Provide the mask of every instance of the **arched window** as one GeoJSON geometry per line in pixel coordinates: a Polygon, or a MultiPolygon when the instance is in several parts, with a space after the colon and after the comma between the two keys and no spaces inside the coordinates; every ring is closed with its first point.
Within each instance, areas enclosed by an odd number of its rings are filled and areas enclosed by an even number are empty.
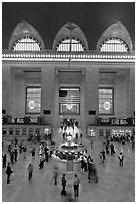
{"type": "Polygon", "coordinates": [[[129,50],[128,46],[127,45],[123,40],[116,38],[110,38],[112,39],[108,39],[108,40],[103,42],[102,46],[100,47],[100,51],[103,52],[128,52],[129,50]]]}
{"type": "Polygon", "coordinates": [[[56,48],[57,51],[64,51],[69,52],[70,50],[71,47],[71,51],[74,52],[81,52],[85,51],[84,45],[78,40],[73,38],[72,39],[68,38],[67,39],[63,39],[63,40],[59,42],[56,48]]]}
{"type": "Polygon", "coordinates": [[[35,39],[28,36],[25,36],[21,38],[16,41],[13,45],[12,50],[15,51],[41,51],[41,47],[39,42],[35,39]]]}
{"type": "Polygon", "coordinates": [[[110,88],[100,87],[99,90],[99,114],[102,115],[100,114],[107,115],[113,115],[114,111],[114,104],[113,106],[114,100],[114,90],[111,86],[110,88]]]}

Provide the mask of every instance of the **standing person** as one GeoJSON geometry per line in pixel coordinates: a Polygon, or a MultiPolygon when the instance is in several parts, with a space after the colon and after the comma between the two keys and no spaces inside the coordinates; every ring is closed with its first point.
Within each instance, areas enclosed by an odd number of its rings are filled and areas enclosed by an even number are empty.
{"type": "Polygon", "coordinates": [[[18,143],[17,138],[14,139],[15,143],[14,142],[15,146],[16,147],[18,143]]]}
{"type": "Polygon", "coordinates": [[[24,154],[24,158],[26,158],[27,147],[26,146],[23,148],[24,154]]]}
{"type": "Polygon", "coordinates": [[[82,144],[82,133],[80,133],[80,144],[82,144]]]}
{"type": "Polygon", "coordinates": [[[66,189],[65,191],[66,185],[66,181],[67,183],[65,176],[65,174],[63,174],[62,179],[62,188],[61,195],[65,195],[66,197],[66,189]]]}
{"type": "Polygon", "coordinates": [[[80,161],[81,165],[81,172],[83,172],[85,164],[83,156],[80,161]]]}
{"type": "Polygon", "coordinates": [[[88,176],[89,184],[91,179],[93,168],[93,160],[91,160],[93,159],[89,160],[88,165],[88,176]]]}
{"type": "Polygon", "coordinates": [[[43,169],[44,165],[44,157],[42,153],[40,156],[40,160],[39,169],[43,169]]]}
{"type": "Polygon", "coordinates": [[[14,161],[17,162],[17,158],[18,152],[16,148],[14,151],[14,161]]]}
{"type": "Polygon", "coordinates": [[[7,184],[11,183],[10,182],[10,177],[13,172],[13,171],[10,166],[10,164],[9,162],[6,170],[7,178],[7,184]]]}
{"type": "Polygon", "coordinates": [[[102,163],[104,163],[105,158],[106,160],[105,150],[104,149],[100,152],[102,156],[102,163]]]}
{"type": "Polygon", "coordinates": [[[11,150],[11,144],[8,144],[8,151],[10,154],[11,150]]]}
{"type": "Polygon", "coordinates": [[[87,171],[87,167],[88,161],[87,160],[87,156],[84,156],[84,169],[86,173],[87,171]]]}
{"type": "Polygon", "coordinates": [[[32,178],[33,172],[33,167],[31,163],[30,163],[27,168],[28,176],[28,180],[29,182],[32,178]]]}
{"type": "Polygon", "coordinates": [[[58,169],[55,165],[53,175],[54,182],[54,185],[57,185],[58,173],[58,169]]]}
{"type": "Polygon", "coordinates": [[[48,152],[49,150],[46,146],[44,149],[46,162],[48,162],[48,158],[49,160],[48,155],[49,157],[48,152]]]}
{"type": "Polygon", "coordinates": [[[109,147],[110,146],[106,145],[106,154],[109,154],[109,147]]]}
{"type": "Polygon", "coordinates": [[[112,142],[110,146],[111,151],[111,155],[114,155],[115,153],[114,144],[112,142]]]}
{"type": "Polygon", "coordinates": [[[76,197],[74,198],[79,197],[79,188],[80,180],[77,175],[76,173],[75,176],[73,183],[74,193],[74,197],[76,197]]]}
{"type": "Polygon", "coordinates": [[[90,147],[92,151],[93,145],[93,140],[90,141],[90,147]]]}
{"type": "Polygon", "coordinates": [[[14,152],[12,152],[14,151],[10,152],[10,159],[12,164],[14,164],[14,152]]]}
{"type": "Polygon", "coordinates": [[[52,173],[53,175],[50,181],[49,180],[50,185],[54,179],[54,185],[57,185],[58,173],[59,175],[58,171],[58,167],[54,166],[53,167],[53,172],[52,173]]]}
{"type": "Polygon", "coordinates": [[[3,161],[2,159],[3,162],[3,168],[7,168],[6,167],[7,155],[6,154],[2,155],[2,157],[3,161]]]}
{"type": "Polygon", "coordinates": [[[121,151],[120,154],[118,157],[119,161],[119,165],[122,166],[123,166],[123,163],[124,157],[121,151]]]}
{"type": "Polygon", "coordinates": [[[31,152],[32,154],[32,159],[35,159],[35,148],[33,147],[31,152]]]}

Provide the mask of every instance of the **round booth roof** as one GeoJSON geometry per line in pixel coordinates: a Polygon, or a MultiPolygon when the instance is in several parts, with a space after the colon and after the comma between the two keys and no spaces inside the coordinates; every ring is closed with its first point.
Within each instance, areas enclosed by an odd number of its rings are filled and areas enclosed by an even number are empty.
{"type": "Polygon", "coordinates": [[[60,44],[60,43],[63,39],[70,38],[70,36],[71,34],[71,38],[73,38],[78,40],[82,43],[80,44],[83,44],[85,50],[87,51],[88,49],[88,43],[86,38],[83,32],[82,31],[76,24],[68,22],[69,23],[67,23],[63,26],[61,28],[58,32],[54,40],[53,45],[53,50],[56,50],[57,45],[60,44]]]}
{"type": "Polygon", "coordinates": [[[117,38],[122,40],[122,41],[126,43],[129,49],[129,51],[132,51],[132,42],[129,34],[125,26],[119,21],[117,21],[117,22],[113,24],[105,30],[103,34],[101,36],[97,44],[97,50],[99,51],[101,46],[102,46],[103,43],[109,39],[113,38],[117,38]]]}
{"type": "Polygon", "coordinates": [[[23,21],[18,24],[17,25],[14,29],[11,35],[9,43],[9,50],[12,50],[12,48],[15,42],[21,38],[27,36],[32,38],[38,41],[42,50],[44,50],[44,44],[42,39],[40,35],[34,27],[27,22],[25,21],[23,21]]]}

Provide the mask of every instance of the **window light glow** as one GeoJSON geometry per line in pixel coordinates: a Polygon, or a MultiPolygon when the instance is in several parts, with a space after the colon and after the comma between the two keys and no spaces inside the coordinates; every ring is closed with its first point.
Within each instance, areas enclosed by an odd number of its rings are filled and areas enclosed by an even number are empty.
{"type": "Polygon", "coordinates": [[[24,36],[24,37],[17,40],[14,44],[12,48],[13,51],[39,51],[41,50],[40,43],[38,41],[27,36],[24,36]]]}
{"type": "Polygon", "coordinates": [[[100,49],[101,52],[128,52],[129,50],[129,49],[126,43],[120,39],[116,38],[111,38],[113,39],[108,39],[107,41],[103,42],[103,43],[100,49]]]}
{"type": "Polygon", "coordinates": [[[83,52],[84,50],[84,48],[80,41],[79,41],[75,39],[69,39],[71,38],[67,39],[66,39],[62,41],[59,43],[57,48],[55,49],[58,51],[64,51],[69,52],[71,48],[71,51],[76,52],[83,52]]]}

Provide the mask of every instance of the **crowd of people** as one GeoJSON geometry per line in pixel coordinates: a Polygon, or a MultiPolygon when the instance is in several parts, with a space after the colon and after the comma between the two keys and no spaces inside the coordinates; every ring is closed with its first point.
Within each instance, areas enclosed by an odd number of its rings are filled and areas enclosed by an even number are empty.
{"type": "MultiPolygon", "coordinates": [[[[11,175],[14,175],[14,169],[13,171],[14,163],[18,162],[19,155],[23,155],[21,159],[26,159],[28,155],[31,155],[33,161],[35,158],[36,154],[39,155],[39,170],[44,169],[44,163],[49,162],[55,149],[54,145],[50,145],[49,147],[45,141],[40,141],[39,144],[39,149],[37,153],[36,151],[35,142],[29,149],[25,142],[26,141],[21,140],[20,143],[16,137],[13,142],[13,139],[7,146],[7,153],[3,153],[2,158],[2,166],[7,176],[7,184],[9,184],[11,180],[11,175]]],[[[117,154],[115,146],[115,140],[123,145],[127,142],[131,142],[131,144],[136,141],[134,137],[129,137],[125,138],[123,135],[123,137],[117,138],[107,138],[103,141],[102,145],[102,149],[99,153],[99,159],[100,157],[102,163],[105,164],[105,160],[107,159],[107,155],[111,155],[112,156],[117,155],[118,161],[119,159],[119,166],[122,167],[124,166],[124,161],[125,157],[121,151],[119,155],[118,156],[117,154]]],[[[78,155],[74,154],[79,158],[81,169],[81,173],[86,173],[88,182],[90,183],[92,179],[96,182],[98,182],[98,178],[97,167],[96,163],[92,157],[90,153],[89,155],[87,149],[84,149],[84,152],[80,155],[78,155]]],[[[80,179],[76,173],[73,180],[74,199],[75,198],[79,197],[79,191],[80,179]]],[[[66,190],[67,182],[66,176],[63,172],[62,176],[61,181],[62,188],[61,193],[62,196],[66,196],[67,194],[66,190]]],[[[68,120],[70,121],[65,121],[61,124],[61,128],[62,130],[71,126],[74,129],[76,125],[78,128],[78,124],[74,121],[68,120]]],[[[32,162],[31,161],[27,167],[28,179],[29,182],[32,181],[34,167],[32,162]]],[[[58,170],[57,166],[53,166],[53,176],[52,180],[54,180],[54,185],[57,185],[58,183],[59,170],[58,170]]],[[[93,147],[93,141],[92,139],[90,143],[91,148],[91,152],[92,154],[93,147]]],[[[132,144],[132,148],[133,150],[133,146],[132,144]]]]}
{"type": "MultiPolygon", "coordinates": [[[[7,176],[7,184],[10,184],[10,178],[14,173],[13,169],[12,168],[17,161],[18,161],[19,157],[23,159],[27,159],[26,158],[31,156],[32,160],[32,161],[35,160],[36,152],[36,145],[35,143],[32,145],[28,147],[27,148],[26,141],[22,140],[19,142],[16,137],[14,140],[12,140],[6,144],[3,143],[3,147],[2,162],[2,166],[4,170],[5,168],[5,172],[7,176]]],[[[38,156],[39,154],[39,169],[43,169],[44,167],[44,163],[49,161],[53,152],[54,147],[53,149],[52,145],[48,145],[50,146],[48,147],[46,142],[41,141],[39,147],[38,156]]],[[[27,168],[28,176],[28,178],[29,182],[32,178],[33,172],[33,163],[34,162],[30,162],[27,168]]]]}
{"type": "Polygon", "coordinates": [[[133,150],[135,146],[135,136],[133,135],[131,135],[128,133],[125,134],[112,134],[111,139],[111,141],[116,141],[122,144],[123,146],[126,142],[130,142],[133,150]]]}
{"type": "Polygon", "coordinates": [[[63,141],[64,141],[66,140],[68,135],[72,137],[74,139],[75,137],[76,141],[74,142],[77,142],[79,137],[82,137],[82,133],[81,133],[79,128],[78,125],[78,121],[77,121],[73,119],[64,119],[60,124],[60,132],[62,136],[63,141]]]}

